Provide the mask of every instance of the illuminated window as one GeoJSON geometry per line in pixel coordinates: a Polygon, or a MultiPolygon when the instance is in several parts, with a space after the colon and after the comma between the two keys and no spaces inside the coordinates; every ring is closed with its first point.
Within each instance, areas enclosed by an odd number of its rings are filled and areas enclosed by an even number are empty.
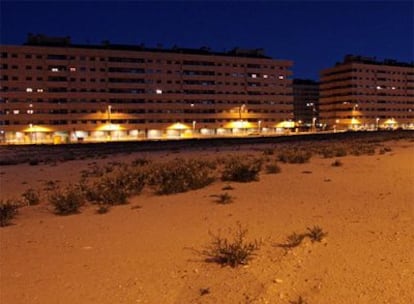
{"type": "Polygon", "coordinates": [[[52,68],[51,71],[53,72],[57,72],[60,70],[57,68],[52,68]]]}
{"type": "Polygon", "coordinates": [[[43,92],[43,89],[37,89],[37,92],[43,92]]]}
{"type": "Polygon", "coordinates": [[[34,112],[34,110],[33,109],[29,109],[28,111],[27,109],[27,114],[33,114],[34,112]]]}
{"type": "Polygon", "coordinates": [[[283,75],[279,75],[278,78],[278,79],[282,79],[280,80],[284,79],[284,76],[283,75]]]}
{"type": "Polygon", "coordinates": [[[70,71],[72,72],[75,72],[76,70],[76,68],[74,67],[70,67],[70,71]]]}
{"type": "Polygon", "coordinates": [[[156,89],[156,94],[162,94],[162,90],[160,89],[156,89]]]}
{"type": "Polygon", "coordinates": [[[252,74],[251,77],[253,78],[257,78],[257,75],[256,74],[252,74]]]}
{"type": "Polygon", "coordinates": [[[264,73],[263,78],[267,79],[268,77],[269,76],[265,74],[264,73]]]}
{"type": "Polygon", "coordinates": [[[19,110],[13,110],[13,114],[19,114],[19,110]]]}
{"type": "Polygon", "coordinates": [[[377,86],[376,89],[379,90],[381,89],[381,86],[377,86]]]}
{"type": "Polygon", "coordinates": [[[31,88],[26,88],[26,92],[33,92],[33,89],[31,88]]]}

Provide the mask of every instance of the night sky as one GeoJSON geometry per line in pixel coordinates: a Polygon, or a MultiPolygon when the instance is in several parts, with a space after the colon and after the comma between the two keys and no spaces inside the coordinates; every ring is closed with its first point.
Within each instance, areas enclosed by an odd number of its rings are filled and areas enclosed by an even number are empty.
{"type": "Polygon", "coordinates": [[[1,44],[21,44],[26,41],[27,33],[40,33],[52,36],[71,36],[73,43],[84,44],[98,44],[105,40],[120,44],[144,44],[149,47],[155,47],[159,44],[168,49],[175,45],[181,47],[198,48],[206,45],[215,51],[227,51],[235,47],[248,48],[264,48],[266,55],[281,59],[289,59],[295,62],[293,70],[295,78],[305,78],[318,79],[320,70],[331,66],[342,59],[345,54],[357,54],[367,56],[374,56],[379,59],[390,58],[408,62],[413,61],[413,52],[414,6],[412,1],[381,1],[377,2],[359,1],[258,1],[254,2],[238,1],[183,1],[179,2],[101,1],[82,2],[68,1],[52,1],[46,2],[1,0],[1,44]]]}

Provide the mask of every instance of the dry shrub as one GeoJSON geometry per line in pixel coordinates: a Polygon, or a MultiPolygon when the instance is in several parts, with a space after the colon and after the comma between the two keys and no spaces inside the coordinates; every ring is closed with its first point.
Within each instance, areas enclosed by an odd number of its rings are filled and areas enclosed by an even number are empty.
{"type": "Polygon", "coordinates": [[[262,160],[257,158],[250,158],[233,156],[229,158],[224,161],[224,166],[222,174],[222,181],[247,182],[255,181],[259,180],[259,175],[262,165],[262,160]]]}
{"type": "Polygon", "coordinates": [[[232,196],[226,192],[218,195],[214,195],[215,198],[216,196],[216,203],[221,204],[228,204],[232,203],[234,199],[233,196],[232,196]]]}
{"type": "Polygon", "coordinates": [[[278,155],[278,160],[284,163],[288,163],[295,164],[305,163],[309,161],[312,155],[313,154],[309,151],[305,151],[300,149],[295,148],[289,150],[287,149],[283,151],[281,151],[278,155]]]}
{"type": "Polygon", "coordinates": [[[276,162],[268,164],[266,166],[266,173],[269,174],[276,174],[281,172],[281,168],[278,166],[276,162]]]}
{"type": "Polygon", "coordinates": [[[343,165],[343,163],[339,160],[335,160],[332,164],[331,162],[331,166],[335,167],[339,167],[343,165]]]}
{"type": "Polygon", "coordinates": [[[231,239],[219,236],[220,234],[216,235],[210,234],[212,237],[212,242],[202,253],[207,257],[206,261],[217,263],[223,266],[227,266],[236,267],[240,265],[246,265],[253,257],[255,253],[260,247],[260,242],[256,240],[250,242],[245,240],[248,230],[244,228],[238,222],[236,232],[235,230],[231,239]]]}
{"type": "Polygon", "coordinates": [[[138,168],[129,168],[124,166],[109,171],[88,185],[85,190],[87,200],[101,204],[110,205],[126,204],[128,197],[140,194],[145,185],[146,175],[145,170],[141,170],[138,168]]]}
{"type": "Polygon", "coordinates": [[[15,202],[11,200],[5,200],[7,201],[0,200],[0,227],[3,227],[9,225],[11,220],[17,215],[19,206],[18,203],[15,202]]]}
{"type": "Polygon", "coordinates": [[[39,191],[38,191],[31,188],[29,189],[27,189],[22,195],[24,205],[25,204],[29,206],[31,206],[36,205],[40,203],[40,198],[39,191]]]}
{"type": "Polygon", "coordinates": [[[61,215],[67,215],[72,214],[79,213],[79,208],[84,204],[85,200],[83,193],[79,185],[74,185],[70,184],[64,189],[56,188],[49,196],[49,201],[54,207],[56,214],[61,215]]]}
{"type": "Polygon", "coordinates": [[[149,167],[148,174],[148,184],[154,188],[156,193],[160,195],[179,193],[202,188],[212,183],[215,179],[214,175],[215,165],[211,162],[200,160],[193,160],[175,159],[165,163],[154,164],[149,167]]]}

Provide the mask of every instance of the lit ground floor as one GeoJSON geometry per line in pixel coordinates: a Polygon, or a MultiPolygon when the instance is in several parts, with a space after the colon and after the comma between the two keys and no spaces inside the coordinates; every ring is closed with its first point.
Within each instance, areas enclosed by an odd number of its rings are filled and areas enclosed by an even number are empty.
{"type": "Polygon", "coordinates": [[[1,143],[6,144],[58,144],[71,143],[94,142],[121,141],[152,140],[195,138],[207,137],[250,136],[284,134],[297,131],[293,123],[292,128],[285,127],[263,128],[207,128],[195,129],[180,127],[182,128],[158,129],[127,129],[117,125],[113,125],[109,128],[101,130],[84,130],[80,129],[68,130],[52,130],[33,126],[31,130],[13,131],[1,131],[0,138],[1,143]]]}

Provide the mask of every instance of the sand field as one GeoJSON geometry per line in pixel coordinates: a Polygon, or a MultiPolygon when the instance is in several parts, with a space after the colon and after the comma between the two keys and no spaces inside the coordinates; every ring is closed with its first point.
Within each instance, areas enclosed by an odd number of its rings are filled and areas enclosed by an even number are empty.
{"type": "MultiPolygon", "coordinates": [[[[332,167],[332,158],[313,157],[308,164],[280,164],[281,172],[277,174],[261,174],[258,182],[242,183],[217,181],[202,189],[178,194],[158,196],[145,189],[141,195],[129,199],[129,204],[115,207],[105,214],[96,214],[94,205],[83,207],[80,215],[56,216],[46,202],[33,206],[23,207],[10,226],[0,228],[0,300],[1,304],[40,303],[112,303],[299,303],[300,296],[307,303],[409,304],[414,302],[414,141],[400,140],[386,143],[393,151],[382,154],[341,157],[342,167],[332,167]],[[261,240],[261,247],[248,265],[232,268],[206,262],[200,251],[212,241],[209,232],[226,236],[238,223],[248,229],[247,239],[261,240]],[[329,234],[319,243],[306,239],[297,247],[289,249],[278,246],[293,232],[302,232],[316,224],[329,234]],[[235,198],[233,203],[225,205],[216,204],[211,195],[223,193],[222,187],[229,184],[235,189],[227,191],[235,198]]],[[[33,166],[22,164],[0,167],[1,198],[12,197],[30,187],[39,189],[46,180],[57,180],[64,183],[79,179],[80,171],[93,161],[102,164],[109,161],[128,161],[136,157],[146,157],[157,161],[181,157],[213,158],[222,154],[260,154],[258,150],[248,148],[240,150],[210,150],[117,154],[105,159],[88,159],[33,166]]]]}

